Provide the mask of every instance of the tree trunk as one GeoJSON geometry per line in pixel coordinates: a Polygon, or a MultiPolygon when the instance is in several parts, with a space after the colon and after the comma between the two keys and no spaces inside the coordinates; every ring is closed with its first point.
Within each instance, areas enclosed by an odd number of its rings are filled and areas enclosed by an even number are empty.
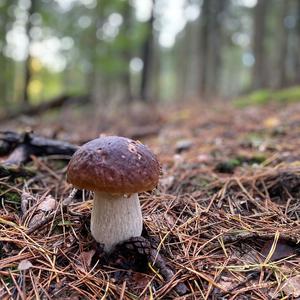
{"type": "Polygon", "coordinates": [[[37,1],[35,0],[31,0],[30,3],[30,7],[28,11],[28,18],[26,26],[26,32],[28,39],[28,47],[27,49],[28,53],[27,58],[25,62],[24,86],[23,97],[22,102],[23,100],[23,104],[28,105],[30,101],[29,89],[29,85],[31,80],[32,75],[31,70],[31,64],[32,58],[30,54],[31,37],[30,36],[31,24],[30,17],[36,12],[37,6],[37,1]]]}
{"type": "Polygon", "coordinates": [[[206,93],[207,83],[207,78],[206,74],[207,68],[207,63],[206,58],[207,60],[208,46],[209,22],[210,16],[209,1],[210,0],[203,0],[201,13],[200,20],[200,74],[200,82],[199,87],[200,91],[200,95],[205,97],[206,93]]]}
{"type": "Polygon", "coordinates": [[[296,74],[295,83],[299,85],[300,85],[300,0],[297,0],[297,14],[298,20],[296,30],[296,34],[297,40],[296,42],[298,46],[297,48],[296,55],[296,64],[295,62],[296,68],[296,74]]]}
{"type": "Polygon", "coordinates": [[[226,7],[226,0],[210,0],[211,6],[211,16],[209,26],[209,33],[208,37],[209,43],[209,50],[207,55],[207,59],[209,66],[207,77],[207,92],[209,97],[218,95],[221,71],[222,65],[222,15],[226,7]]]}
{"type": "Polygon", "coordinates": [[[287,15],[288,11],[288,0],[287,0],[280,2],[280,7],[281,15],[279,21],[279,32],[280,34],[279,39],[279,43],[278,47],[279,51],[278,60],[278,76],[279,74],[278,82],[276,87],[278,88],[282,88],[286,86],[287,84],[287,70],[286,65],[288,57],[288,31],[284,23],[284,20],[287,15]]]}
{"type": "Polygon", "coordinates": [[[222,60],[221,56],[222,44],[222,14],[224,13],[227,3],[225,0],[204,0],[202,5],[201,22],[201,29],[200,33],[201,37],[200,42],[201,42],[200,53],[200,94],[204,99],[208,99],[218,94],[221,64],[222,60]]]}
{"type": "Polygon", "coordinates": [[[259,0],[256,5],[254,9],[254,31],[253,46],[253,50],[255,61],[253,68],[252,79],[252,83],[253,89],[259,89],[263,88],[267,86],[266,62],[265,40],[266,34],[266,19],[268,7],[269,0],[259,0]]]}
{"type": "Polygon", "coordinates": [[[148,101],[150,97],[150,86],[152,66],[153,52],[153,30],[154,16],[154,12],[155,0],[152,0],[152,5],[151,14],[150,18],[147,23],[147,36],[145,40],[144,44],[142,47],[142,54],[143,66],[141,80],[140,95],[140,99],[144,101],[148,101]]]}
{"type": "Polygon", "coordinates": [[[153,32],[153,55],[152,60],[153,70],[151,73],[151,79],[149,85],[150,94],[152,94],[156,102],[158,102],[161,98],[161,59],[162,55],[160,46],[158,41],[158,37],[153,32]]]}
{"type": "Polygon", "coordinates": [[[14,99],[15,90],[14,86],[16,77],[14,73],[15,65],[16,63],[5,55],[3,50],[7,44],[6,39],[6,35],[9,30],[8,24],[12,21],[12,16],[8,13],[9,9],[9,6],[14,3],[9,3],[6,0],[6,4],[2,3],[0,11],[1,16],[0,25],[0,39],[2,42],[2,48],[0,52],[0,70],[1,68],[0,77],[0,88],[1,94],[0,103],[4,109],[10,108],[14,99]]]}
{"type": "Polygon", "coordinates": [[[129,65],[130,61],[132,57],[131,45],[129,42],[130,33],[132,24],[131,5],[127,1],[123,4],[125,5],[123,13],[123,26],[122,24],[123,29],[121,30],[121,34],[125,36],[128,41],[128,45],[125,46],[122,51],[121,56],[127,67],[128,68],[124,69],[121,75],[121,82],[123,90],[123,94],[122,99],[125,103],[130,103],[133,99],[132,95],[131,86],[131,81],[129,65]]]}
{"type": "Polygon", "coordinates": [[[190,25],[191,24],[187,23],[184,30],[181,35],[177,38],[176,53],[175,60],[176,58],[176,96],[176,100],[184,101],[187,94],[187,85],[189,77],[189,59],[191,58],[190,43],[191,39],[190,30],[190,25]]]}
{"type": "Polygon", "coordinates": [[[107,88],[102,83],[100,74],[101,70],[97,67],[98,53],[98,49],[101,45],[97,37],[97,30],[101,29],[103,23],[104,17],[102,5],[97,2],[96,1],[96,5],[91,13],[92,13],[92,22],[88,40],[87,41],[89,48],[90,46],[89,53],[89,59],[91,67],[87,75],[87,82],[86,84],[88,92],[91,96],[91,100],[94,104],[98,103],[99,99],[103,100],[103,92],[99,92],[107,88]]]}

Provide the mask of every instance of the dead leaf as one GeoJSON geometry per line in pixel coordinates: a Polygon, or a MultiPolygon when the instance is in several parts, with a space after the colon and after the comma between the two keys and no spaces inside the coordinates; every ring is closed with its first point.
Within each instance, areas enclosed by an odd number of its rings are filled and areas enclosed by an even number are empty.
{"type": "Polygon", "coordinates": [[[286,280],[283,286],[282,290],[287,296],[300,297],[300,275],[296,275],[298,276],[291,277],[286,280]]]}
{"type": "MultiPolygon", "coordinates": [[[[291,256],[296,254],[296,251],[294,247],[288,244],[287,243],[285,240],[281,239],[279,239],[276,246],[275,250],[270,260],[271,262],[274,261],[291,256]]],[[[261,254],[266,258],[268,255],[271,249],[273,242],[273,240],[269,240],[267,241],[266,241],[261,250],[261,254]]]]}
{"type": "Polygon", "coordinates": [[[230,290],[238,284],[238,280],[235,277],[231,276],[222,276],[219,281],[218,283],[224,288],[224,290],[228,291],[230,290]]]}
{"type": "Polygon", "coordinates": [[[29,203],[34,203],[36,201],[34,197],[34,196],[29,193],[25,191],[23,191],[21,197],[21,210],[23,215],[27,212],[29,205],[29,203]]]}
{"type": "Polygon", "coordinates": [[[172,187],[173,184],[175,180],[175,177],[173,176],[170,176],[163,178],[159,181],[159,185],[162,190],[167,190],[171,187],[172,187]]]}
{"type": "Polygon", "coordinates": [[[81,252],[78,258],[78,260],[79,264],[85,267],[85,268],[89,268],[91,265],[92,259],[95,253],[95,250],[93,249],[89,251],[87,251],[81,252]]]}
{"type": "Polygon", "coordinates": [[[32,263],[28,260],[22,260],[19,264],[18,266],[18,270],[23,271],[27,270],[33,267],[32,263]]]}
{"type": "Polygon", "coordinates": [[[131,283],[134,283],[134,287],[142,291],[149,283],[150,280],[151,282],[151,277],[148,276],[144,274],[140,273],[133,272],[130,279],[131,283]]]}
{"type": "Polygon", "coordinates": [[[57,202],[52,196],[48,195],[38,206],[37,209],[46,212],[54,210],[57,206],[57,202]]]}

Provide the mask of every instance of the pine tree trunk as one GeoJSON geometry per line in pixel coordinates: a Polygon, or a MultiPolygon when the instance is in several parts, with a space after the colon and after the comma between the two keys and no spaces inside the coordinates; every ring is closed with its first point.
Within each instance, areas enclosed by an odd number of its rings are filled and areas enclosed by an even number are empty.
{"type": "MultiPolygon", "coordinates": [[[[131,81],[129,65],[130,61],[132,57],[131,45],[128,43],[127,47],[122,50],[121,56],[125,63],[126,63],[127,67],[122,73],[120,77],[123,91],[122,95],[122,99],[125,103],[129,103],[131,102],[133,98],[131,88],[131,81]]],[[[131,6],[129,2],[125,2],[125,4],[123,16],[123,28],[121,34],[126,35],[129,39],[132,23],[131,6]]]]}
{"type": "Polygon", "coordinates": [[[287,0],[280,2],[280,7],[281,15],[279,21],[279,34],[280,32],[279,40],[279,44],[278,71],[279,76],[278,81],[277,88],[282,88],[286,86],[287,84],[287,70],[286,65],[288,57],[287,58],[288,52],[288,31],[284,23],[284,20],[287,15],[288,11],[288,0],[287,0]]]}
{"type": "Polygon", "coordinates": [[[297,40],[296,43],[298,44],[296,58],[296,64],[295,62],[296,68],[296,74],[295,83],[299,85],[300,85],[300,0],[297,0],[297,12],[298,20],[296,30],[296,36],[297,40]]]}
{"type": "Polygon", "coordinates": [[[269,0],[259,0],[256,5],[254,9],[254,31],[253,46],[253,50],[255,61],[253,68],[252,79],[252,83],[253,89],[259,89],[263,88],[267,86],[266,62],[265,40],[266,34],[266,18],[269,0]]]}
{"type": "Polygon", "coordinates": [[[30,36],[31,25],[30,18],[36,11],[37,7],[37,0],[31,0],[30,3],[30,7],[28,11],[28,18],[26,26],[26,32],[28,39],[28,47],[27,49],[28,53],[27,58],[25,62],[24,81],[24,86],[23,97],[22,102],[23,100],[23,104],[28,105],[30,101],[29,89],[29,85],[31,80],[32,75],[31,70],[31,64],[32,58],[30,54],[31,37],[30,36]]]}
{"type": "Polygon", "coordinates": [[[143,66],[141,79],[140,94],[140,99],[144,101],[148,101],[151,96],[150,95],[151,75],[153,67],[152,65],[153,57],[153,32],[154,14],[154,10],[155,0],[152,0],[152,7],[151,14],[150,18],[147,23],[147,36],[143,46],[142,47],[142,54],[143,66]]]}
{"type": "Polygon", "coordinates": [[[202,5],[201,22],[201,36],[200,43],[201,41],[200,54],[200,93],[204,99],[209,99],[218,94],[219,83],[221,70],[222,56],[221,58],[222,46],[222,15],[226,9],[227,1],[223,0],[204,0],[202,5]]]}
{"type": "Polygon", "coordinates": [[[203,0],[200,23],[200,82],[199,87],[201,96],[205,97],[206,93],[207,85],[207,74],[206,76],[207,68],[207,63],[208,43],[209,25],[210,13],[209,4],[209,0],[203,0]]]}

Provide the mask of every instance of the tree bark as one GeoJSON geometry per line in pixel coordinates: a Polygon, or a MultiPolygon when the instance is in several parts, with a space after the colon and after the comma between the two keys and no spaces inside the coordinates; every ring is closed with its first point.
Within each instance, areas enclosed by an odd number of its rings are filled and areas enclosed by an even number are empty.
{"type": "Polygon", "coordinates": [[[130,40],[129,40],[132,23],[131,6],[127,0],[124,4],[123,17],[123,27],[120,34],[125,35],[125,36],[128,41],[128,45],[126,45],[122,51],[121,56],[125,63],[127,67],[128,68],[124,69],[121,75],[121,80],[123,91],[124,89],[123,95],[124,95],[122,100],[126,103],[130,103],[131,102],[133,98],[131,88],[131,81],[129,65],[132,55],[130,40]]]}
{"type": "Polygon", "coordinates": [[[7,44],[6,39],[6,35],[9,29],[8,25],[13,17],[8,14],[8,9],[11,4],[6,1],[6,3],[1,5],[0,14],[1,14],[0,27],[0,39],[2,42],[2,48],[0,52],[0,65],[1,69],[0,76],[0,88],[1,94],[0,103],[5,109],[12,104],[11,103],[14,98],[14,91],[15,93],[14,85],[16,76],[14,76],[14,66],[15,62],[7,57],[4,53],[3,49],[7,44]]]}
{"type": "Polygon", "coordinates": [[[296,74],[295,83],[299,85],[300,85],[300,0],[297,0],[297,12],[298,20],[296,30],[297,42],[296,42],[298,46],[296,53],[297,51],[296,57],[297,55],[296,62],[296,74]]]}
{"type": "Polygon", "coordinates": [[[35,0],[31,0],[30,2],[30,6],[28,10],[28,18],[26,26],[26,32],[28,40],[28,47],[27,49],[28,53],[27,58],[25,62],[24,86],[23,98],[22,100],[25,105],[29,104],[30,100],[29,89],[29,85],[32,77],[31,66],[32,56],[31,58],[30,51],[31,39],[30,35],[31,25],[30,17],[36,12],[37,8],[37,1],[35,0]]]}
{"type": "Polygon", "coordinates": [[[201,45],[200,50],[200,95],[205,99],[209,99],[218,94],[222,57],[221,58],[222,42],[222,17],[227,5],[227,1],[223,0],[204,0],[202,6],[201,20],[200,24],[201,28],[200,33],[201,37],[200,38],[201,45]]]}
{"type": "Polygon", "coordinates": [[[211,16],[209,26],[209,33],[208,37],[209,43],[209,50],[207,56],[207,58],[209,65],[207,84],[207,92],[209,97],[218,95],[222,65],[222,32],[222,24],[223,14],[225,10],[227,2],[226,0],[210,0],[211,8],[211,16]]]}
{"type": "Polygon", "coordinates": [[[150,86],[152,66],[153,52],[153,30],[154,16],[154,12],[155,0],[152,0],[152,5],[151,14],[150,18],[147,23],[147,36],[145,40],[144,44],[142,47],[142,54],[143,66],[141,80],[140,95],[140,99],[144,101],[148,101],[150,97],[150,86]]]}
{"type": "Polygon", "coordinates": [[[252,85],[253,89],[259,89],[267,87],[266,60],[265,42],[266,32],[266,19],[269,1],[270,0],[259,0],[256,5],[254,9],[254,26],[253,49],[253,53],[255,58],[255,62],[253,67],[252,80],[252,85]]]}
{"type": "Polygon", "coordinates": [[[278,88],[282,88],[286,86],[287,84],[287,70],[286,65],[288,57],[288,31],[284,23],[284,20],[287,15],[288,11],[288,0],[287,0],[280,2],[280,7],[281,15],[279,21],[279,31],[280,35],[279,38],[279,44],[278,49],[279,47],[278,64],[278,76],[279,74],[278,82],[276,87],[278,88]]]}
{"type": "Polygon", "coordinates": [[[206,58],[208,51],[208,41],[209,25],[210,13],[209,4],[209,0],[203,0],[203,1],[200,20],[200,52],[200,82],[199,87],[200,91],[200,95],[205,97],[206,93],[207,83],[207,78],[206,74],[207,68],[207,63],[206,58]]]}

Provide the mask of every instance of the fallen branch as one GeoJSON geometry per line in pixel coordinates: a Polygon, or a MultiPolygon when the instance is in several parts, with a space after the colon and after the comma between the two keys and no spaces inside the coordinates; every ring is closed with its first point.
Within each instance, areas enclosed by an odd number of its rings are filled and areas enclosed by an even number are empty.
{"type": "Polygon", "coordinates": [[[22,107],[22,108],[12,111],[8,111],[4,112],[0,115],[0,122],[2,121],[6,121],[17,117],[21,115],[35,115],[43,113],[51,109],[58,108],[62,106],[67,103],[74,104],[85,103],[89,101],[89,96],[87,95],[77,96],[64,95],[54,98],[54,99],[43,102],[37,105],[31,106],[22,107]]]}
{"type": "Polygon", "coordinates": [[[40,156],[55,155],[72,155],[79,147],[66,142],[52,139],[48,139],[30,132],[26,132],[22,134],[17,133],[9,131],[4,132],[0,132],[0,151],[2,155],[10,153],[8,157],[2,164],[3,167],[14,165],[14,166],[18,166],[29,161],[31,155],[40,156]],[[1,148],[1,145],[5,146],[1,148]]]}

